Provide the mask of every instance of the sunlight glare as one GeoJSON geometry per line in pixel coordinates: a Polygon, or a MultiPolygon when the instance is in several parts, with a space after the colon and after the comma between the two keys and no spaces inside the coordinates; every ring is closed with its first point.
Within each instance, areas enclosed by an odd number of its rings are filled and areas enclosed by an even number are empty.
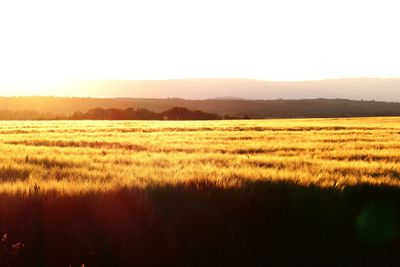
{"type": "Polygon", "coordinates": [[[251,78],[267,80],[302,80],[349,77],[400,77],[400,36],[396,34],[400,19],[397,13],[398,1],[382,0],[363,1],[359,0],[339,0],[319,1],[315,0],[295,1],[290,0],[276,1],[241,0],[235,1],[222,0],[186,1],[181,0],[161,1],[154,0],[144,1],[91,1],[52,1],[48,0],[30,1],[17,0],[0,2],[0,28],[2,35],[0,46],[0,83],[17,88],[30,88],[30,94],[43,93],[44,89],[66,80],[97,79],[160,79],[222,77],[251,78]]]}

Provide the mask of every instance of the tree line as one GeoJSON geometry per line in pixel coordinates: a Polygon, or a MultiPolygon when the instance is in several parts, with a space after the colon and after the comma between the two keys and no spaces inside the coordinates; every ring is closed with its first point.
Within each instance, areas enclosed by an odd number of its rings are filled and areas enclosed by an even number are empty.
{"type": "Polygon", "coordinates": [[[140,108],[136,109],[132,108],[122,109],[108,109],[98,108],[92,109],[85,113],[79,112],[75,112],[70,118],[73,120],[217,120],[224,119],[218,115],[213,113],[209,113],[197,110],[193,111],[182,107],[175,107],[166,111],[158,113],[144,108],[140,108]]]}
{"type": "Polygon", "coordinates": [[[35,111],[26,110],[20,111],[8,111],[6,110],[0,111],[0,120],[211,120],[234,119],[248,118],[247,116],[241,117],[236,117],[227,115],[223,116],[213,113],[204,112],[199,110],[191,110],[181,107],[174,107],[163,112],[156,112],[143,108],[133,109],[135,108],[119,109],[113,108],[109,109],[97,108],[91,109],[86,112],[82,112],[78,111],[69,116],[57,115],[46,113],[42,113],[35,111]]]}
{"type": "Polygon", "coordinates": [[[294,100],[196,100],[174,99],[109,99],[77,98],[43,97],[18,97],[10,98],[0,97],[0,111],[0,120],[53,120],[62,119],[66,120],[75,119],[155,119],[159,120],[164,118],[173,119],[225,119],[250,118],[254,119],[273,118],[321,118],[344,117],[389,116],[400,116],[400,103],[395,103],[372,101],[358,101],[339,99],[316,99],[294,100]],[[192,112],[176,112],[179,116],[169,111],[177,109],[178,106],[192,112]],[[201,111],[208,114],[200,114],[195,111],[201,111]]]}

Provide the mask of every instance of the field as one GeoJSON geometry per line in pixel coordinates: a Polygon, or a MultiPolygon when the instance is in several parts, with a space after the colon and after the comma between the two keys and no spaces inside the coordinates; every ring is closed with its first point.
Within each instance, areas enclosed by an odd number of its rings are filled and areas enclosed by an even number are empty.
{"type": "Polygon", "coordinates": [[[0,256],[1,266],[114,266],[257,266],[274,265],[295,266],[315,264],[350,266],[369,264],[383,266],[398,263],[400,190],[400,117],[377,118],[261,120],[188,122],[153,121],[4,121],[0,123],[0,232],[7,233],[0,256]]]}

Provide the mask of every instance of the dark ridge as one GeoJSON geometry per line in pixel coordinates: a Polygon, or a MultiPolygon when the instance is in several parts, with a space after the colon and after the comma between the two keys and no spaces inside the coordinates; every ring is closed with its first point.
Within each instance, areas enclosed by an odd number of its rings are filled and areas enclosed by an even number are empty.
{"type": "MultiPolygon", "coordinates": [[[[124,113],[116,110],[125,110],[125,116],[129,113],[134,117],[133,113],[142,112],[141,116],[160,119],[155,113],[165,113],[168,117],[167,111],[177,107],[184,108],[193,112],[201,112],[216,115],[222,118],[252,118],[256,119],[267,118],[323,118],[348,117],[393,116],[400,116],[400,103],[393,102],[359,101],[340,99],[314,99],[292,100],[225,100],[214,99],[210,100],[189,100],[176,98],[158,99],[132,99],[128,98],[116,99],[72,98],[48,97],[14,97],[8,98],[0,97],[0,119],[4,120],[11,119],[69,119],[73,114],[82,116],[82,112],[88,116],[96,110],[100,113],[100,109],[108,110],[112,109],[117,113],[124,113]]],[[[170,111],[171,119],[180,117],[170,111]]],[[[193,113],[189,116],[202,117],[203,115],[193,113]]]]}

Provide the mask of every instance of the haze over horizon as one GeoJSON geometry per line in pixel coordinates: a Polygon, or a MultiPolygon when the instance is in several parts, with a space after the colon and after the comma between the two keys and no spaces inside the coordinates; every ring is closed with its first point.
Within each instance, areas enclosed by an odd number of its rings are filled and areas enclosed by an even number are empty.
{"type": "Polygon", "coordinates": [[[0,89],[0,96],[47,96],[105,98],[173,98],[196,99],[228,98],[255,99],[313,99],[317,98],[361,100],[371,100],[393,102],[400,102],[400,78],[383,79],[379,78],[356,78],[302,81],[269,81],[246,79],[220,79],[187,79],[165,80],[116,80],[82,81],[67,82],[59,86],[56,91],[52,88],[37,94],[32,94],[30,90],[17,94],[13,94],[14,90],[9,90],[9,94],[4,94],[5,91],[0,89]]]}
{"type": "MultiPolygon", "coordinates": [[[[326,1],[310,0],[297,1],[291,0],[274,1],[246,0],[233,1],[223,0],[212,0],[196,1],[180,0],[162,1],[158,0],[138,1],[110,0],[100,1],[88,0],[34,1],[16,0],[0,2],[0,28],[2,35],[0,46],[0,95],[53,95],[106,96],[115,97],[148,95],[160,97],[173,96],[205,98],[224,95],[253,98],[263,97],[268,92],[244,95],[235,91],[236,86],[228,93],[223,86],[220,92],[202,93],[193,91],[203,86],[196,86],[191,93],[178,93],[173,90],[167,95],[162,87],[158,95],[156,91],[130,93],[118,88],[99,87],[109,92],[99,92],[89,88],[75,88],[58,85],[78,80],[168,80],[189,77],[197,79],[204,77],[227,77],[274,81],[315,80],[364,77],[400,77],[400,37],[397,33],[400,20],[397,1],[385,0],[330,0],[326,1]]],[[[395,91],[386,95],[385,99],[399,99],[395,91]]],[[[370,93],[366,88],[366,94],[360,98],[376,97],[377,93],[370,93]]],[[[295,93],[288,98],[304,97],[302,93],[295,93]]],[[[350,96],[359,97],[359,92],[349,92],[350,96]]],[[[311,95],[330,95],[325,92],[311,95]]],[[[216,90],[212,87],[203,90],[216,90]]]]}

